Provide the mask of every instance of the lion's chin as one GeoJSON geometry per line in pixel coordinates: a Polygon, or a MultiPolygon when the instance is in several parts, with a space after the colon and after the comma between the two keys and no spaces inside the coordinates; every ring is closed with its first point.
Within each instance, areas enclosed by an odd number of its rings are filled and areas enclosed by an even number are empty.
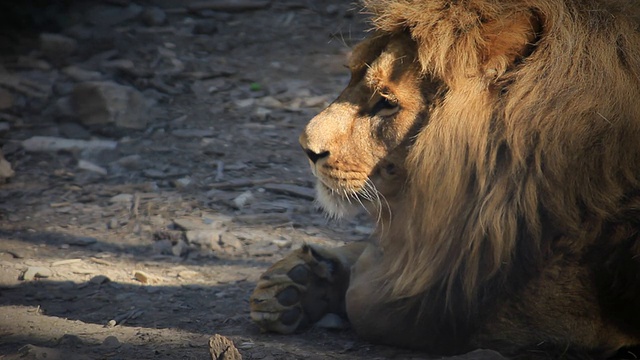
{"type": "Polygon", "coordinates": [[[351,202],[346,198],[333,191],[320,181],[316,181],[316,202],[325,212],[329,217],[337,219],[354,216],[358,212],[360,203],[354,200],[355,204],[351,202]]]}

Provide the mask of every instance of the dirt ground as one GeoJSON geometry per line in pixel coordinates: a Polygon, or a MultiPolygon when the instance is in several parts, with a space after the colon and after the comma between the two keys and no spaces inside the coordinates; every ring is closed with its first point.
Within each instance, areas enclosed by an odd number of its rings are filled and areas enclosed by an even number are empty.
{"type": "Polygon", "coordinates": [[[249,318],[248,298],[260,274],[276,260],[304,242],[335,246],[367,237],[372,227],[363,217],[339,222],[330,221],[314,207],[311,173],[296,140],[306,122],[336,96],[349,79],[344,65],[352,44],[363,37],[367,26],[356,5],[344,0],[145,1],[45,2],[34,0],[15,10],[3,4],[5,26],[0,47],[0,145],[15,174],[0,186],[0,359],[210,359],[208,339],[216,333],[232,339],[244,359],[427,359],[424,354],[371,344],[358,339],[352,331],[313,328],[292,337],[261,333],[249,318]],[[103,115],[99,120],[83,111],[83,105],[95,102],[86,86],[115,86],[116,95],[129,100],[94,104],[103,115]]]}

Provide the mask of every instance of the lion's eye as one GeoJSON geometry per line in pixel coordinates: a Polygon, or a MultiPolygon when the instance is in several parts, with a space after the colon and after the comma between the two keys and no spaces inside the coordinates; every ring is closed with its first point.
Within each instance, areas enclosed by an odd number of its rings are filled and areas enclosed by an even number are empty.
{"type": "Polygon", "coordinates": [[[377,103],[373,107],[371,111],[373,115],[383,116],[383,117],[392,115],[399,111],[399,105],[397,101],[389,97],[381,96],[377,103]]]}

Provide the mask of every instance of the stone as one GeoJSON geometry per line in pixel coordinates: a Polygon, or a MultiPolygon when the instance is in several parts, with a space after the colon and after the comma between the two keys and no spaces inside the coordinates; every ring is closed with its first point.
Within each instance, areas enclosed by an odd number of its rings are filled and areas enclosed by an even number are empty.
{"type": "Polygon", "coordinates": [[[78,44],[76,40],[72,38],[60,34],[48,33],[42,33],[39,38],[40,42],[40,48],[45,56],[51,59],[58,60],[66,58],[71,55],[76,51],[78,44]]]}
{"type": "Polygon", "coordinates": [[[80,160],[78,161],[78,165],[77,165],[79,169],[96,173],[101,175],[106,176],[108,173],[106,169],[100,166],[86,160],[80,160]]]}
{"type": "Polygon", "coordinates": [[[104,76],[100,72],[83,69],[76,66],[71,65],[64,68],[62,71],[67,76],[75,81],[79,82],[94,81],[99,80],[104,76]]]}
{"type": "Polygon", "coordinates": [[[171,247],[170,252],[173,256],[179,257],[187,253],[188,251],[188,245],[182,240],[178,240],[176,244],[171,247]]]}
{"type": "Polygon", "coordinates": [[[140,15],[140,19],[144,25],[151,27],[156,26],[160,26],[166,23],[167,19],[166,13],[161,9],[157,7],[146,7],[140,15]]]}
{"type": "Polygon", "coordinates": [[[196,22],[193,28],[193,34],[200,35],[210,35],[214,34],[218,32],[218,28],[215,22],[210,20],[204,20],[196,22]]]}
{"type": "Polygon", "coordinates": [[[12,93],[5,89],[1,88],[0,89],[0,110],[6,110],[12,108],[14,104],[14,97],[12,93]]]}
{"type": "Polygon", "coordinates": [[[10,163],[5,159],[3,154],[1,150],[0,153],[0,181],[3,181],[14,176],[15,174],[14,170],[12,168],[10,163]]]}
{"type": "Polygon", "coordinates": [[[209,137],[214,136],[216,132],[214,130],[210,129],[178,129],[172,131],[172,135],[182,138],[196,137],[200,138],[203,137],[209,137]]]}
{"type": "Polygon", "coordinates": [[[172,245],[170,240],[166,239],[156,241],[152,246],[154,254],[163,255],[172,255],[172,245]]]}
{"type": "Polygon", "coordinates": [[[143,10],[142,6],[132,3],[125,7],[117,6],[113,6],[106,4],[101,5],[99,4],[94,4],[86,14],[86,21],[95,25],[106,28],[114,26],[136,18],[141,14],[143,10]]]}
{"type": "Polygon", "coordinates": [[[118,338],[114,336],[108,336],[103,340],[102,344],[104,347],[111,348],[117,348],[121,346],[121,344],[118,338]]]}
{"type": "Polygon", "coordinates": [[[47,278],[53,275],[53,273],[50,269],[45,267],[32,266],[27,268],[27,270],[23,273],[22,278],[25,281],[30,281],[35,279],[36,278],[47,278]]]}
{"type": "Polygon", "coordinates": [[[211,249],[215,251],[222,251],[220,244],[221,230],[190,230],[185,232],[185,235],[188,243],[191,244],[197,245],[203,248],[207,248],[211,249]]]}
{"type": "Polygon", "coordinates": [[[122,193],[114,196],[110,198],[109,202],[114,203],[123,203],[130,204],[133,200],[133,195],[131,194],[122,193]]]}
{"type": "Polygon", "coordinates": [[[89,283],[99,285],[107,283],[111,281],[110,278],[104,275],[96,275],[89,280],[89,283]]]}
{"type": "Polygon", "coordinates": [[[134,155],[129,155],[121,158],[115,161],[115,165],[116,164],[126,169],[131,170],[139,170],[142,165],[142,158],[141,156],[137,154],[132,154],[134,155]]]}
{"type": "Polygon", "coordinates": [[[252,192],[250,191],[245,191],[232,200],[233,204],[236,208],[240,209],[244,207],[250,203],[253,200],[254,196],[252,192]]]}
{"type": "Polygon", "coordinates": [[[145,129],[150,117],[150,108],[149,104],[142,94],[135,89],[131,87],[120,85],[114,82],[106,81],[100,82],[86,82],[76,85],[72,94],[72,104],[81,122],[86,125],[102,125],[113,124],[120,128],[133,129],[145,129]]]}
{"type": "Polygon", "coordinates": [[[328,313],[316,323],[315,322],[315,326],[326,329],[337,330],[341,330],[345,329],[349,327],[349,323],[344,319],[338,315],[333,313],[328,313]]]}
{"type": "Polygon", "coordinates": [[[88,141],[84,140],[68,139],[55,137],[39,136],[36,136],[22,141],[22,146],[26,151],[37,152],[55,152],[61,150],[71,150],[75,149],[84,150],[114,150],[117,146],[118,142],[107,140],[90,140],[88,141]]]}
{"type": "Polygon", "coordinates": [[[63,122],[65,123],[60,123],[58,127],[61,135],[67,138],[74,139],[78,139],[87,140],[91,138],[91,133],[86,129],[82,126],[76,123],[70,122],[63,122]]]}
{"type": "Polygon", "coordinates": [[[82,246],[86,246],[91,245],[97,243],[98,239],[91,237],[75,237],[68,241],[67,240],[67,244],[71,245],[82,246]]]}
{"type": "Polygon", "coordinates": [[[211,356],[212,360],[242,360],[242,356],[231,340],[219,334],[214,334],[209,340],[209,349],[211,356]]]}

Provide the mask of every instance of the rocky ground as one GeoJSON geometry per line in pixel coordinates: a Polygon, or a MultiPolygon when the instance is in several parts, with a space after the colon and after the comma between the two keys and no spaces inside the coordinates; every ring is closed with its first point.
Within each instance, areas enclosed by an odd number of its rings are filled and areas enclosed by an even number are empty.
{"type": "MultiPolygon", "coordinates": [[[[372,229],[364,218],[332,223],[313,206],[312,180],[296,138],[307,121],[339,93],[349,78],[344,66],[351,45],[363,37],[366,26],[356,6],[345,0],[94,1],[47,2],[34,0],[19,8],[2,4],[4,27],[0,41],[0,138],[4,160],[0,154],[0,310],[0,359],[233,359],[427,359],[423,354],[361,342],[351,331],[314,328],[292,337],[261,333],[249,318],[248,298],[261,271],[303,242],[334,246],[366,237],[372,229]],[[220,354],[215,347],[231,339],[240,354],[220,354]]],[[[468,358],[496,358],[495,354],[482,352],[468,358]]]]}

